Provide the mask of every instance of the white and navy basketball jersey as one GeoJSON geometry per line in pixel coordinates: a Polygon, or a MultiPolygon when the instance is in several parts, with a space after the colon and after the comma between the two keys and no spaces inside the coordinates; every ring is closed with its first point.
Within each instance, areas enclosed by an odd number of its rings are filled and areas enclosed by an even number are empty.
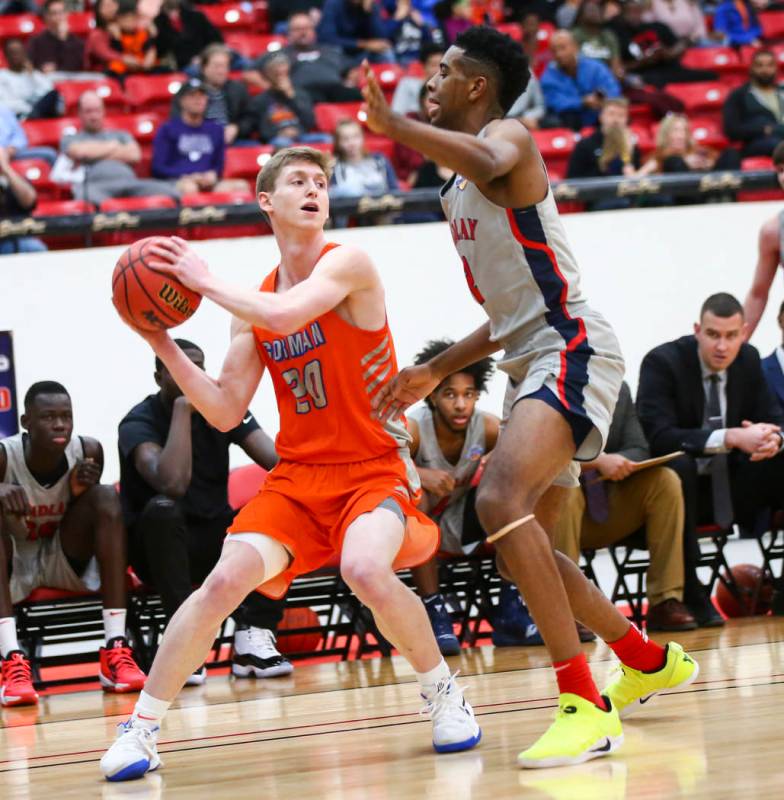
{"type": "MultiPolygon", "coordinates": [[[[461,552],[462,526],[466,494],[469,490],[471,481],[479,465],[481,458],[486,454],[485,413],[477,409],[473,413],[466,430],[465,441],[457,463],[453,464],[446,459],[438,443],[432,411],[426,404],[407,413],[408,418],[415,420],[419,430],[419,446],[414,461],[415,465],[424,468],[442,470],[451,475],[455,480],[456,485],[447,502],[434,516],[438,519],[442,535],[442,548],[450,552],[461,552]]],[[[471,549],[475,548],[479,543],[475,543],[471,549]]]]}
{"type": "Polygon", "coordinates": [[[25,562],[29,556],[35,559],[38,549],[38,540],[51,539],[57,531],[60,522],[72,497],[70,482],[70,470],[85,457],[81,438],[73,435],[65,450],[68,468],[64,475],[51,486],[42,486],[34,477],[27,466],[24,456],[23,433],[1,440],[7,457],[7,464],[4,476],[0,476],[0,481],[18,485],[23,487],[31,506],[31,510],[23,524],[10,526],[15,542],[17,556],[25,562]]]}

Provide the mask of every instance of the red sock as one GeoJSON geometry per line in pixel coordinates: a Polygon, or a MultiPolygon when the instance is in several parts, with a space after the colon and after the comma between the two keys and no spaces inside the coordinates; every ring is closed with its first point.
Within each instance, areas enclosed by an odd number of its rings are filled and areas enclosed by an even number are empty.
{"type": "Polygon", "coordinates": [[[581,652],[576,656],[565,661],[553,662],[560,693],[570,693],[575,694],[593,703],[601,709],[606,709],[605,704],[599,693],[587,663],[585,654],[581,652]]]}
{"type": "Polygon", "coordinates": [[[651,672],[661,669],[667,659],[664,648],[644,636],[633,624],[625,635],[614,642],[606,642],[623,664],[637,670],[651,672]]]}

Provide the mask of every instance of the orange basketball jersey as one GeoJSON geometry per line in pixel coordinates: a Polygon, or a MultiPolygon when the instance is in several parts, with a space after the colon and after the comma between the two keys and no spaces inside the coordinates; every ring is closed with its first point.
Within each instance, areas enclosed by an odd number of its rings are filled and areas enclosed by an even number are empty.
{"type": "MultiPolygon", "coordinates": [[[[283,335],[257,327],[253,328],[258,353],[273,379],[280,418],[280,431],[276,439],[276,451],[282,459],[301,463],[320,464],[337,464],[363,461],[385,455],[407,445],[411,438],[403,422],[380,422],[372,412],[371,399],[398,371],[392,336],[387,322],[382,328],[372,331],[357,328],[331,310],[306,324],[295,333],[283,335]]],[[[277,267],[263,281],[259,291],[274,293],[278,271],[277,267]]],[[[322,252],[322,256],[338,244],[328,244],[322,252]]]]}

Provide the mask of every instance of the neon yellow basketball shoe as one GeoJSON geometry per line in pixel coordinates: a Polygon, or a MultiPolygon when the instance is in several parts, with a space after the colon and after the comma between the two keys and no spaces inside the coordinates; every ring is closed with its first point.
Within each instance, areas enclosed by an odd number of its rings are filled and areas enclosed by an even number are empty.
{"type": "Polygon", "coordinates": [[[687,687],[699,676],[699,664],[683,650],[682,646],[672,641],[666,647],[666,658],[664,666],[655,672],[642,672],[621,664],[618,676],[601,692],[610,698],[621,718],[626,718],[637,711],[654,696],[661,691],[687,687]]]}
{"type": "Polygon", "coordinates": [[[589,701],[575,694],[563,693],[559,699],[559,706],[555,720],[544,734],[529,748],[518,755],[518,764],[525,768],[540,768],[580,764],[591,759],[605,756],[617,749],[623,742],[623,734],[619,714],[611,704],[608,711],[603,711],[589,701]]]}

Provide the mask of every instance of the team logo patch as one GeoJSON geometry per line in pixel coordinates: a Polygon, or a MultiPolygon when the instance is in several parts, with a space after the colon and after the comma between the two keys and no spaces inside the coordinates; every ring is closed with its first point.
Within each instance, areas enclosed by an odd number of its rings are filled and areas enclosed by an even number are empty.
{"type": "Polygon", "coordinates": [[[479,445],[475,445],[468,451],[468,459],[471,461],[478,461],[483,456],[484,452],[484,448],[479,445]]]}

